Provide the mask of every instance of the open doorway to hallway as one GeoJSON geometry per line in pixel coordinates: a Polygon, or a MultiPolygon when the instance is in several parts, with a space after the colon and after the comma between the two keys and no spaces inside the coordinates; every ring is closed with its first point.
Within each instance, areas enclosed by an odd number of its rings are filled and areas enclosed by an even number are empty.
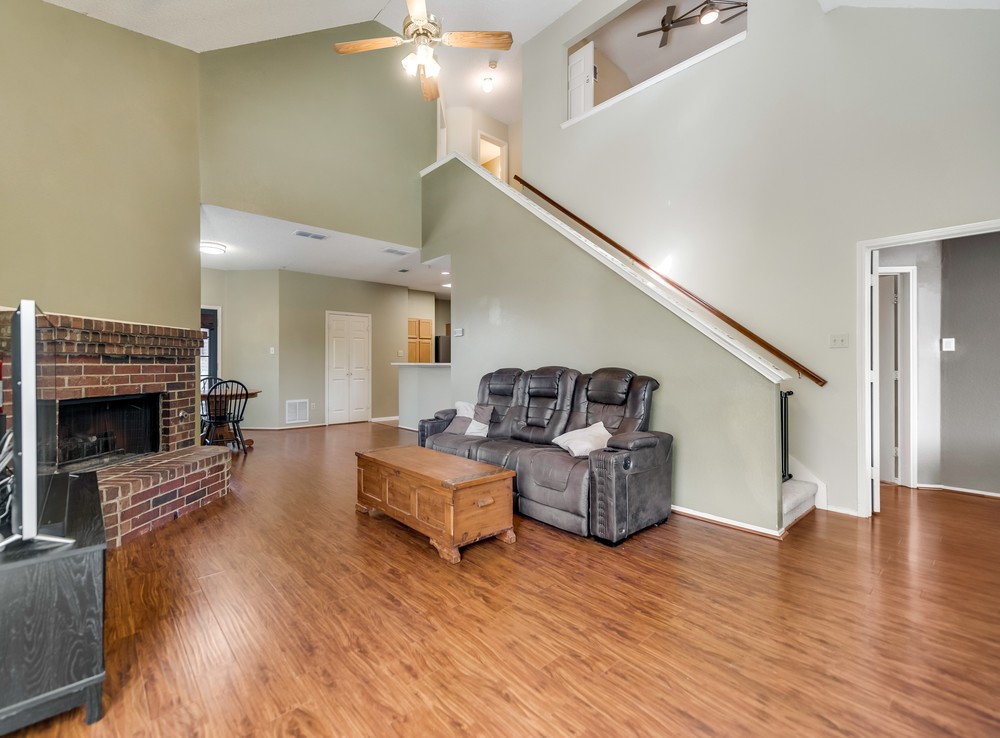
{"type": "Polygon", "coordinates": [[[938,488],[1000,497],[1000,426],[995,420],[1000,414],[1000,325],[995,316],[1000,314],[1000,220],[859,243],[859,276],[862,281],[859,306],[859,404],[860,432],[859,514],[866,516],[879,510],[879,481],[897,481],[904,486],[938,488]]]}

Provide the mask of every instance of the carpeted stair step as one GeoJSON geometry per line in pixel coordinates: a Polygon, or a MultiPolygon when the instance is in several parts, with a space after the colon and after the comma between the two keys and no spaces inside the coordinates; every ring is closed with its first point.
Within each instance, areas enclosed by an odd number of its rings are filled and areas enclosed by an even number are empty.
{"type": "Polygon", "coordinates": [[[782,486],[783,508],[783,527],[787,528],[801,517],[814,508],[816,495],[818,488],[817,484],[792,478],[784,482],[782,486]]]}

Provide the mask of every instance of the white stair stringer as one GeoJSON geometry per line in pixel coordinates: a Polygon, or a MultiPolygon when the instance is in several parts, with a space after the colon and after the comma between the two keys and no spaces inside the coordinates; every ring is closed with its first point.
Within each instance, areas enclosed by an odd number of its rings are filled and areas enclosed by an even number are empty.
{"type": "Polygon", "coordinates": [[[794,477],[782,483],[782,508],[783,512],[782,523],[782,528],[786,530],[795,522],[807,513],[815,508],[815,500],[818,487],[816,483],[795,479],[794,477]]]}
{"type": "Polygon", "coordinates": [[[556,230],[586,253],[599,261],[710,339],[775,384],[788,380],[791,376],[760,354],[744,339],[728,332],[721,327],[725,325],[709,312],[669,285],[658,275],[619,253],[606,250],[515,189],[501,181],[460,153],[453,153],[420,172],[422,177],[453,160],[460,162],[551,227],[556,230]]]}

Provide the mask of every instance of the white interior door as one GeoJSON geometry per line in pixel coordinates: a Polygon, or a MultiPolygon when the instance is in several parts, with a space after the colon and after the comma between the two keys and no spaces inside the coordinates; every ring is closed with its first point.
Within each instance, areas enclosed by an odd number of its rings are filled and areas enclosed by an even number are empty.
{"type": "Polygon", "coordinates": [[[371,418],[371,358],[370,335],[371,315],[327,312],[327,424],[367,421],[371,418]]]}
{"type": "Polygon", "coordinates": [[[358,422],[370,420],[371,376],[370,345],[370,316],[351,315],[348,320],[348,325],[350,352],[348,377],[349,381],[349,422],[358,422]]]}
{"type": "Polygon", "coordinates": [[[881,480],[899,484],[899,397],[898,324],[898,276],[884,274],[879,276],[879,353],[880,439],[881,480]]]}
{"type": "Polygon", "coordinates": [[[594,42],[589,42],[568,57],[568,118],[572,119],[592,109],[594,100],[594,82],[593,78],[594,58],[594,42]]]}

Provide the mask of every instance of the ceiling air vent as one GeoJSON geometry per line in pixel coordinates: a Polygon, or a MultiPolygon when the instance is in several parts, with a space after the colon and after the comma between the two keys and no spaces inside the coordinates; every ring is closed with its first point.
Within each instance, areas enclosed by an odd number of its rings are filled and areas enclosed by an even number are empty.
{"type": "Polygon", "coordinates": [[[405,256],[409,254],[409,252],[404,250],[393,247],[387,247],[383,249],[383,252],[399,256],[405,256]]]}
{"type": "Polygon", "coordinates": [[[293,233],[293,235],[316,240],[326,240],[328,236],[316,233],[309,232],[304,230],[298,230],[293,233]]]}

